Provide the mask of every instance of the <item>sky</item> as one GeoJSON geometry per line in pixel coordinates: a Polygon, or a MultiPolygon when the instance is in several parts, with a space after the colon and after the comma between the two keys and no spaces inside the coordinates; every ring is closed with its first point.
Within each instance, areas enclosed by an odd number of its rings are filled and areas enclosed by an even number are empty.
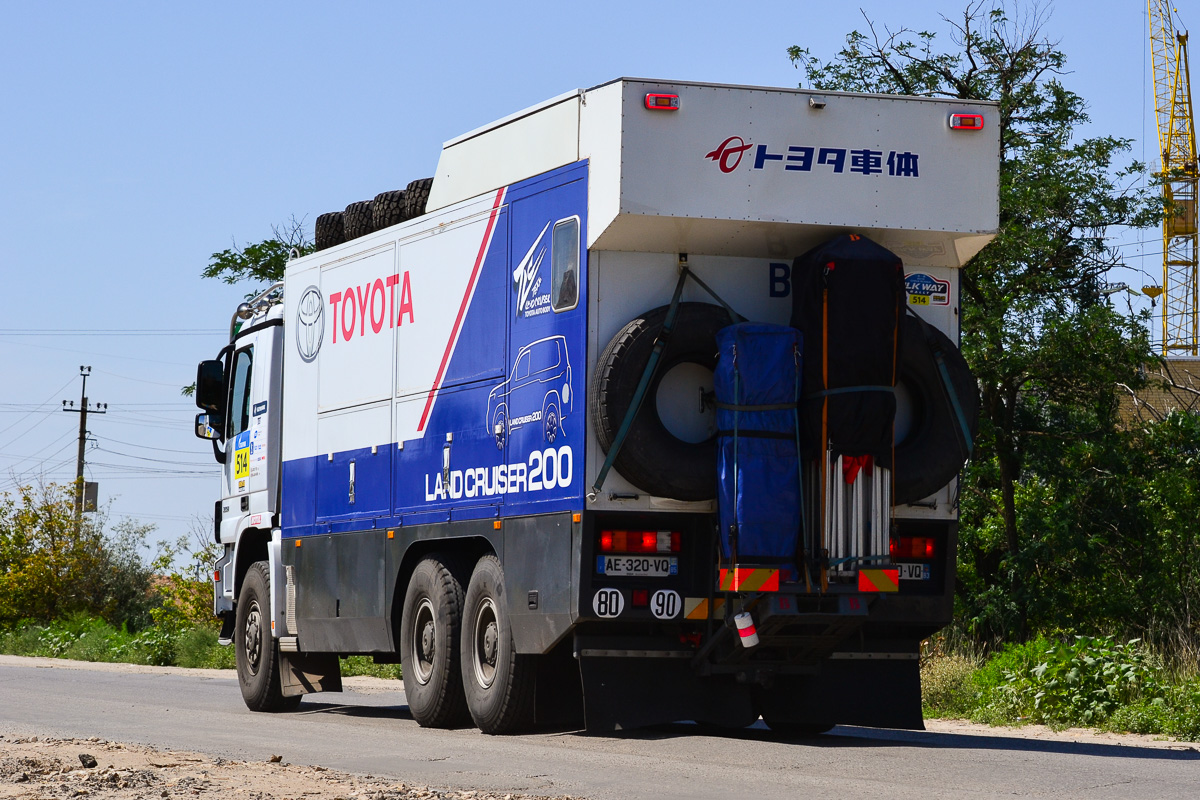
{"type": "MultiPolygon", "coordinates": [[[[251,285],[230,286],[199,276],[214,251],[270,237],[272,226],[295,216],[311,228],[316,216],[433,174],[443,141],[551,97],[622,76],[791,87],[804,79],[786,57],[789,45],[801,45],[824,59],[836,54],[848,30],[865,29],[864,14],[882,26],[949,32],[939,16],[960,17],[966,1],[823,3],[797,1],[548,3],[536,2],[372,3],[368,2],[38,3],[0,0],[5,22],[0,35],[0,271],[5,299],[0,327],[0,494],[24,483],[73,481],[79,418],[61,405],[80,398],[80,365],[89,365],[88,400],[107,404],[107,414],[88,416],[87,480],[97,480],[112,522],[130,518],[157,526],[154,538],[169,541],[208,521],[220,483],[209,445],[191,433],[195,407],[179,390],[194,379],[196,362],[213,356],[226,341],[231,314],[251,285]]],[[[1043,6],[1045,31],[1069,57],[1064,83],[1088,101],[1093,121],[1087,132],[1132,139],[1129,158],[1152,162],[1157,152],[1144,2],[1064,0],[1043,6]]],[[[1159,281],[1161,245],[1156,230],[1122,234],[1125,263],[1111,278],[1138,286],[1159,281]]],[[[1182,21],[1200,20],[1200,7],[1180,0],[1182,21]]]]}

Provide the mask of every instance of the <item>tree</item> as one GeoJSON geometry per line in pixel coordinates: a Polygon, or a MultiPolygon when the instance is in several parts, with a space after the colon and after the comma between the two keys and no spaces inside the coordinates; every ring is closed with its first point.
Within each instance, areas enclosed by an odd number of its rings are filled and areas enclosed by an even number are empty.
{"type": "Polygon", "coordinates": [[[231,248],[212,254],[209,263],[202,273],[202,277],[219,279],[226,283],[231,284],[249,280],[258,283],[272,283],[282,280],[287,262],[294,252],[299,257],[314,251],[315,246],[304,227],[304,221],[292,216],[289,221],[279,225],[273,225],[271,238],[242,247],[234,240],[231,248]]]}
{"type": "Polygon", "coordinates": [[[79,613],[100,616],[115,625],[135,630],[150,624],[150,570],[140,554],[153,527],[128,521],[115,525],[111,534],[104,532],[104,515],[91,515],[80,525],[75,524],[74,488],[51,485],[39,487],[20,487],[15,494],[0,494],[0,624],[13,624],[25,619],[47,622],[79,613]]]}
{"type": "Polygon", "coordinates": [[[1100,294],[1102,278],[1120,259],[1105,237],[1111,226],[1149,227],[1161,220],[1162,201],[1145,191],[1127,187],[1144,166],[1115,167],[1115,161],[1129,150],[1130,141],[1106,136],[1079,138],[1079,128],[1089,121],[1084,101],[1061,82],[1067,57],[1042,33],[1047,17],[1038,8],[985,10],[980,0],[967,6],[960,21],[947,20],[952,48],[941,49],[935,32],[882,29],[867,19],[867,34],[851,31],[841,52],[824,64],[801,46],[789,48],[788,55],[815,88],[997,101],[1000,114],[1000,231],[996,238],[962,269],[962,349],[978,380],[981,394],[981,431],[962,487],[961,600],[977,634],[987,637],[1024,633],[1032,620],[1046,622],[1046,604],[1062,594],[1048,583],[1063,576],[1060,566],[1112,509],[1104,498],[1112,487],[1104,475],[1120,461],[1116,384],[1140,385],[1139,366],[1154,359],[1143,319],[1118,314],[1100,294]]]}

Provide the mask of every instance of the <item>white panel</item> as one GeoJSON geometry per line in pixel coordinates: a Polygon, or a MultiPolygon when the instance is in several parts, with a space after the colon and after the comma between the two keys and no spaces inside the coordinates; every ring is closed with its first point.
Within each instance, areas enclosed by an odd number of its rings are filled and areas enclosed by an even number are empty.
{"type": "Polygon", "coordinates": [[[427,207],[431,211],[579,160],[579,95],[573,94],[559,102],[507,122],[502,121],[480,133],[446,143],[443,147],[427,207]]]}
{"type": "MultiPolygon", "coordinates": [[[[299,354],[298,337],[311,332],[318,336],[311,325],[299,325],[298,320],[299,304],[307,289],[319,283],[319,261],[313,259],[289,264],[285,279],[283,356],[284,360],[283,403],[287,411],[282,420],[282,457],[284,461],[316,455],[316,423],[319,373],[317,360],[306,361],[299,354]]],[[[319,319],[307,318],[326,335],[329,320],[327,310],[323,308],[319,319]]]]}
{"type": "Polygon", "coordinates": [[[373,446],[390,440],[390,402],[386,400],[381,402],[346,410],[321,414],[317,422],[317,454],[326,454],[373,446]]]}
{"type": "Polygon", "coordinates": [[[620,187],[622,83],[617,82],[586,92],[586,102],[580,106],[580,136],[579,157],[589,159],[588,216],[588,249],[592,248],[597,236],[608,227],[619,211],[620,187]]]}
{"type": "MultiPolygon", "coordinates": [[[[488,226],[490,210],[487,215],[478,214],[469,221],[441,234],[405,243],[401,248],[400,271],[410,276],[415,311],[412,323],[406,322],[397,332],[395,395],[404,401],[397,404],[396,441],[404,441],[422,436],[419,426],[429,404],[429,396],[444,360],[448,361],[453,354],[452,336],[461,308],[474,302],[472,278],[488,226]]],[[[486,298],[487,302],[496,303],[496,298],[486,298]]]]}
{"type": "MultiPolygon", "coordinates": [[[[678,88],[681,110],[671,113],[647,111],[642,105],[646,84],[630,83],[626,85],[621,211],[637,214],[789,222],[825,225],[985,233],[996,230],[999,111],[994,105],[863,95],[825,95],[827,105],[819,110],[808,107],[811,93],[691,85],[678,88]],[[948,113],[969,108],[985,117],[984,131],[950,131],[948,113]],[[891,153],[918,155],[916,176],[888,175],[891,153]],[[855,172],[850,155],[859,149],[881,154],[870,175],[855,172]],[[847,151],[839,173],[833,163],[819,164],[821,148],[847,151]],[[726,158],[711,155],[722,145],[749,148],[726,158]],[[789,147],[816,148],[807,170],[800,150],[789,153],[789,147]],[[771,158],[755,169],[756,154],[761,145],[771,158]]],[[[836,152],[826,158],[836,162],[836,152]]]]}
{"type": "Polygon", "coordinates": [[[344,408],[390,397],[391,380],[391,355],[401,288],[397,283],[394,245],[390,244],[362,257],[337,263],[321,270],[320,289],[325,301],[325,337],[319,360],[320,382],[318,401],[320,411],[344,408]]]}

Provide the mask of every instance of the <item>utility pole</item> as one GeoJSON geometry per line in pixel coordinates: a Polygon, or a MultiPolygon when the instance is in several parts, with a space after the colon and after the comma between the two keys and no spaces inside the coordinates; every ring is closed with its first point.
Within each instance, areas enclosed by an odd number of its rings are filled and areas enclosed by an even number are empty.
{"type": "Polygon", "coordinates": [[[88,399],[86,395],[86,381],[91,371],[91,366],[80,366],[80,374],[82,378],[81,398],[79,408],[74,408],[74,401],[63,400],[63,410],[80,414],[77,457],[76,497],[75,502],[75,520],[77,536],[81,527],[84,504],[85,482],[84,478],[85,452],[87,429],[87,417],[89,413],[106,414],[107,404],[96,403],[89,409],[88,399]]]}

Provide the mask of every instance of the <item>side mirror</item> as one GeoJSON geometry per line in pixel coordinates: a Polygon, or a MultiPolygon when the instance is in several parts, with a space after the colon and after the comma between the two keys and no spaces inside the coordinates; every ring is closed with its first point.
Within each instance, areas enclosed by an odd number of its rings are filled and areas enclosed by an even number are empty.
{"type": "Polygon", "coordinates": [[[223,409],[225,402],[225,386],[224,363],[219,360],[204,360],[198,365],[196,383],[195,398],[197,406],[202,409],[211,412],[216,416],[222,416],[223,409]]]}
{"type": "Polygon", "coordinates": [[[218,431],[210,425],[210,414],[203,412],[196,415],[195,424],[195,434],[199,439],[216,440],[220,438],[218,431]]]}

